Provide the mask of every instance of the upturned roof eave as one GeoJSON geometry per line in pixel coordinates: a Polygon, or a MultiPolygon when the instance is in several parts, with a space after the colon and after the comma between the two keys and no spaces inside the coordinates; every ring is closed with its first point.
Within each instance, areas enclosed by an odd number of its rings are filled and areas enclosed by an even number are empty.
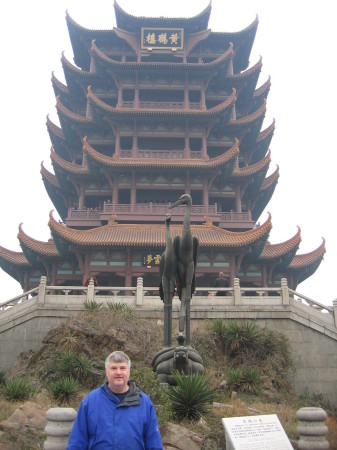
{"type": "Polygon", "coordinates": [[[29,250],[37,255],[43,255],[49,257],[57,257],[58,253],[54,244],[51,239],[49,242],[45,242],[34,239],[28,235],[23,231],[22,224],[20,224],[18,233],[17,237],[21,245],[22,246],[26,246],[29,250]]]}
{"type": "Polygon", "coordinates": [[[259,173],[263,171],[267,171],[269,167],[269,165],[271,161],[271,157],[270,150],[265,157],[265,158],[258,162],[249,166],[244,167],[240,168],[239,167],[235,167],[232,175],[233,177],[244,178],[250,177],[259,173]]]}
{"type": "Polygon", "coordinates": [[[280,258],[291,254],[297,251],[301,241],[301,231],[299,226],[296,234],[286,241],[276,244],[267,244],[261,254],[259,260],[263,261],[263,260],[267,261],[276,260],[280,258]]]}
{"type": "Polygon", "coordinates": [[[164,62],[149,62],[145,61],[137,62],[123,62],[112,59],[106,55],[96,45],[94,40],[91,47],[91,53],[97,63],[103,66],[111,67],[115,71],[123,72],[128,71],[134,72],[135,71],[144,71],[146,72],[163,71],[167,72],[169,70],[176,72],[181,70],[184,74],[187,71],[193,71],[197,70],[199,74],[201,71],[207,73],[221,69],[233,56],[233,51],[231,43],[227,50],[220,56],[211,62],[203,63],[164,62]]]}
{"type": "Polygon", "coordinates": [[[54,92],[56,96],[60,95],[61,94],[69,95],[69,91],[68,86],[64,85],[61,81],[58,80],[53,71],[52,75],[51,80],[54,92]]]}
{"type": "Polygon", "coordinates": [[[325,243],[325,239],[323,237],[321,245],[311,252],[310,252],[303,254],[299,254],[295,256],[289,267],[290,269],[295,271],[297,270],[301,270],[304,268],[317,263],[317,262],[322,260],[326,251],[325,243]]]}
{"type": "Polygon", "coordinates": [[[64,134],[62,128],[59,127],[50,120],[49,116],[47,116],[46,126],[47,126],[48,133],[53,135],[57,138],[60,139],[65,140],[64,134]]]}
{"type": "Polygon", "coordinates": [[[74,175],[87,177],[89,175],[89,171],[87,166],[84,166],[68,162],[62,158],[51,148],[51,152],[50,155],[53,166],[54,165],[59,169],[65,172],[65,173],[74,175]]]}
{"type": "Polygon", "coordinates": [[[60,189],[61,188],[57,179],[55,175],[46,169],[42,161],[41,166],[40,173],[43,179],[51,185],[58,189],[60,189]]]}
{"type": "MultiPolygon", "coordinates": [[[[157,224],[145,224],[141,227],[137,224],[119,224],[116,222],[111,222],[107,225],[98,228],[87,230],[81,230],[71,229],[55,220],[51,211],[49,224],[52,234],[70,245],[91,248],[99,248],[113,246],[128,246],[143,247],[144,245],[161,247],[165,246],[165,225],[157,224]]],[[[241,232],[229,232],[213,225],[204,224],[202,225],[191,225],[192,234],[199,238],[200,247],[231,248],[244,248],[256,244],[259,240],[264,240],[269,233],[271,228],[271,215],[263,225],[252,230],[241,232]]],[[[181,224],[171,224],[172,235],[180,234],[182,226],[181,224]]]]}
{"type": "MultiPolygon", "coordinates": [[[[0,246],[0,262],[2,261],[6,263],[7,264],[11,264],[20,267],[30,267],[30,264],[25,256],[22,252],[13,251],[0,246]]],[[[2,266],[1,262],[0,266],[2,266]]]]}
{"type": "MultiPolygon", "coordinates": [[[[207,110],[181,109],[162,109],[128,108],[118,108],[108,105],[98,98],[92,91],[90,85],[88,88],[88,99],[92,108],[96,108],[98,112],[104,115],[107,114],[113,116],[133,116],[137,115],[144,116],[148,116],[152,118],[156,116],[161,117],[165,116],[170,117],[176,117],[185,116],[191,118],[213,119],[227,113],[228,115],[230,113],[234,105],[236,98],[236,92],[233,88],[231,95],[224,101],[215,107],[207,110]]],[[[64,114],[71,115],[69,111],[58,101],[57,106],[64,114]]],[[[79,116],[82,118],[82,122],[86,121],[91,123],[90,119],[79,116]]],[[[74,114],[74,119],[79,119],[78,115],[74,114]]]]}
{"type": "Polygon", "coordinates": [[[178,17],[155,17],[135,16],[128,13],[120,7],[120,5],[115,0],[114,5],[116,21],[118,27],[127,30],[134,30],[135,28],[146,27],[172,27],[192,29],[198,31],[207,28],[211,12],[211,0],[207,7],[196,16],[186,18],[178,17]]]}
{"type": "Polygon", "coordinates": [[[219,168],[235,159],[239,153],[239,145],[238,140],[235,140],[234,145],[228,151],[221,155],[214,158],[195,159],[187,158],[178,160],[170,158],[129,158],[120,157],[103,155],[97,151],[88,143],[86,137],[83,140],[83,150],[85,155],[99,165],[112,168],[128,167],[137,168],[135,167],[152,168],[166,167],[185,170],[187,168],[210,169],[215,169],[219,168]]]}

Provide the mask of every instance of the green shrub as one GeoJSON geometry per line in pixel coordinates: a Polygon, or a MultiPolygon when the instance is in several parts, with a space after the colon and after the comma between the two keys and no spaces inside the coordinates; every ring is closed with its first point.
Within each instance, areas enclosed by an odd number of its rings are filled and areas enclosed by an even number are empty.
{"type": "Polygon", "coordinates": [[[93,300],[85,300],[83,303],[84,310],[89,311],[95,311],[101,308],[103,304],[101,303],[99,303],[93,300]]]}
{"type": "Polygon", "coordinates": [[[107,302],[107,306],[110,310],[115,311],[122,311],[128,314],[133,314],[133,311],[131,307],[124,303],[118,302],[117,303],[107,302]]]}
{"type": "Polygon", "coordinates": [[[36,393],[35,388],[30,385],[30,381],[24,377],[15,376],[10,378],[6,379],[2,387],[2,391],[5,398],[10,401],[24,401],[28,399],[36,393]]]}
{"type": "Polygon", "coordinates": [[[53,399],[61,403],[66,403],[70,401],[75,398],[80,390],[80,386],[77,380],[71,377],[65,377],[55,382],[51,382],[47,387],[48,392],[53,399]]]}
{"type": "Polygon", "coordinates": [[[56,374],[62,377],[71,377],[79,381],[85,381],[88,376],[93,368],[91,360],[87,356],[82,353],[77,353],[71,350],[63,351],[57,352],[54,358],[53,365],[53,369],[56,374]]]}
{"type": "Polygon", "coordinates": [[[234,356],[236,354],[240,352],[244,352],[254,347],[259,335],[259,329],[254,323],[247,321],[230,320],[226,324],[225,333],[226,347],[230,355],[234,356]]]}
{"type": "Polygon", "coordinates": [[[248,368],[240,367],[236,367],[238,368],[231,369],[228,374],[227,386],[229,390],[233,390],[238,392],[253,393],[258,393],[261,386],[261,381],[260,372],[257,368],[253,367],[246,367],[248,368]]]}
{"type": "Polygon", "coordinates": [[[173,376],[178,386],[171,386],[168,392],[168,395],[172,403],[172,409],[175,415],[178,419],[182,419],[186,418],[190,420],[198,420],[203,415],[209,411],[210,405],[214,397],[214,391],[209,386],[209,380],[205,374],[192,373],[187,376],[181,373],[176,371],[173,376]]]}
{"type": "Polygon", "coordinates": [[[65,350],[75,350],[79,348],[80,344],[80,340],[78,335],[76,335],[76,332],[72,332],[71,330],[67,329],[64,335],[60,340],[60,344],[63,348],[65,350]]]}
{"type": "Polygon", "coordinates": [[[225,354],[226,336],[226,323],[227,322],[222,319],[217,318],[208,322],[207,327],[213,338],[215,343],[217,352],[221,354],[225,354]]]}
{"type": "Polygon", "coordinates": [[[217,352],[230,357],[235,357],[238,353],[243,353],[252,348],[256,343],[258,339],[260,330],[254,323],[247,321],[242,321],[234,319],[232,320],[214,319],[208,323],[207,328],[214,340],[217,352]]]}
{"type": "Polygon", "coordinates": [[[225,335],[226,323],[226,321],[220,318],[216,318],[207,322],[207,329],[212,333],[218,338],[220,339],[224,339],[225,335]]]}
{"type": "Polygon", "coordinates": [[[160,426],[166,425],[172,418],[171,406],[171,402],[166,391],[162,387],[160,382],[157,378],[157,374],[153,372],[151,368],[145,366],[140,369],[131,368],[131,378],[151,399],[155,406],[157,416],[158,420],[160,426]]]}
{"type": "Polygon", "coordinates": [[[291,376],[295,373],[295,368],[293,360],[291,346],[288,338],[283,334],[276,331],[258,327],[255,322],[247,321],[215,319],[208,322],[204,333],[197,332],[192,335],[193,348],[198,348],[200,355],[203,359],[205,367],[213,367],[215,362],[216,376],[221,376],[221,373],[228,373],[228,368],[247,367],[254,367],[259,370],[264,380],[268,379],[271,383],[266,382],[268,388],[271,386],[279,392],[288,393],[290,389],[291,376]]]}

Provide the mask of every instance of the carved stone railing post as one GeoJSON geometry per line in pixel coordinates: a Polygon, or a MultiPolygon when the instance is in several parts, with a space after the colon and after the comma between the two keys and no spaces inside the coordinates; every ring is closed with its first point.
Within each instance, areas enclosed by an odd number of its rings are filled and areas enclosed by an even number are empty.
{"type": "Polygon", "coordinates": [[[282,304],[285,305],[289,305],[289,292],[287,280],[286,278],[282,278],[281,281],[281,290],[282,304]]]}
{"type": "Polygon", "coordinates": [[[143,294],[144,296],[143,289],[143,279],[142,277],[138,277],[137,280],[136,298],[136,306],[142,306],[143,304],[143,294]]]}
{"type": "Polygon", "coordinates": [[[240,282],[239,278],[234,278],[233,288],[234,304],[235,305],[240,305],[241,303],[241,293],[240,282]]]}
{"type": "Polygon", "coordinates": [[[298,450],[329,450],[329,443],[326,439],[326,435],[328,431],[328,427],[326,426],[325,421],[327,414],[322,408],[316,407],[305,407],[299,409],[296,414],[298,421],[297,431],[300,437],[298,443],[298,450]]]}
{"type": "Polygon", "coordinates": [[[87,292],[86,301],[88,302],[92,302],[94,301],[95,293],[94,289],[95,285],[94,286],[94,281],[93,277],[91,277],[89,283],[87,287],[87,292]]]}
{"type": "Polygon", "coordinates": [[[333,304],[334,318],[334,322],[336,329],[337,327],[337,299],[335,299],[334,301],[333,299],[333,304]]]}
{"type": "Polygon", "coordinates": [[[66,450],[69,438],[73,425],[75,419],[77,414],[73,408],[50,408],[46,413],[47,424],[45,428],[45,432],[47,437],[46,441],[44,443],[44,450],[66,450]]]}
{"type": "Polygon", "coordinates": [[[46,293],[46,289],[47,277],[45,276],[41,276],[38,293],[38,303],[40,304],[44,304],[45,302],[46,293]]]}

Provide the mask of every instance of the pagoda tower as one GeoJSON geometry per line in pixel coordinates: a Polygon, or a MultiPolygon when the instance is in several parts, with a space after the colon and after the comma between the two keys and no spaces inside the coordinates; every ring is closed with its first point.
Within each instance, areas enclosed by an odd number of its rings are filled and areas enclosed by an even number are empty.
{"type": "MultiPolygon", "coordinates": [[[[0,246],[0,267],[19,282],[24,290],[33,289],[44,274],[51,285],[77,285],[94,275],[100,286],[135,286],[137,277],[144,277],[144,286],[159,286],[159,258],[165,247],[165,216],[169,206],[185,193],[192,196],[191,228],[200,245],[197,275],[197,286],[210,286],[219,271],[224,272],[232,285],[235,277],[240,278],[241,286],[280,286],[280,281],[284,276],[292,289],[315,272],[325,254],[325,242],[308,254],[297,254],[301,239],[300,229],[285,242],[272,245],[268,240],[272,225],[270,213],[264,224],[257,223],[272,196],[279,177],[279,170],[267,176],[271,160],[270,146],[275,126],[274,122],[263,129],[267,99],[271,84],[269,79],[259,85],[262,60],[249,67],[249,59],[258,25],[257,19],[245,29],[234,33],[212,31],[208,26],[211,10],[211,3],[198,15],[190,18],[136,17],[123,10],[115,0],[116,27],[109,30],[93,30],[82,27],[67,14],[66,19],[74,56],[72,63],[63,54],[61,59],[66,85],[52,75],[59,125],[47,118],[47,128],[52,145],[50,156],[54,173],[50,172],[41,164],[41,173],[44,186],[62,221],[56,220],[52,211],[49,216],[50,241],[43,242],[27,235],[20,224],[18,236],[22,251],[17,253],[0,246]]],[[[185,210],[182,206],[172,212],[171,232],[173,236],[180,233],[185,210]]]]}

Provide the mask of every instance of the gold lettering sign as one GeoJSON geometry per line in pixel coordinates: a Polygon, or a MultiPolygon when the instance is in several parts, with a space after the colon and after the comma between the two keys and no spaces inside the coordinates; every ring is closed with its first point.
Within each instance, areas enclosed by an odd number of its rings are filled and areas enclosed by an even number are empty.
{"type": "Polygon", "coordinates": [[[156,266],[160,264],[160,259],[161,255],[155,252],[148,252],[143,254],[143,264],[144,266],[151,267],[156,266]]]}
{"type": "Polygon", "coordinates": [[[183,29],[159,28],[141,28],[141,49],[158,49],[179,50],[183,50],[183,37],[184,31],[183,29]]]}

